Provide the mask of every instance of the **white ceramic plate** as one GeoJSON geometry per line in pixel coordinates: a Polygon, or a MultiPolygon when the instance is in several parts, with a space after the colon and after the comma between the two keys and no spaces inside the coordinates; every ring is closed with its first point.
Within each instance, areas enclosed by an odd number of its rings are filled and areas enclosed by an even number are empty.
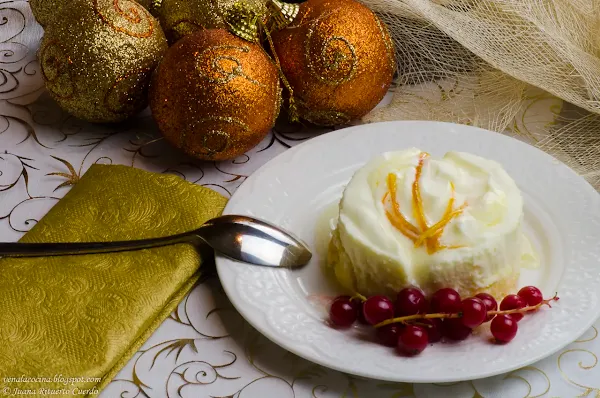
{"type": "Polygon", "coordinates": [[[225,214],[244,214],[268,220],[295,233],[311,245],[316,254],[312,262],[303,270],[291,271],[250,266],[217,256],[218,272],[225,291],[238,311],[258,330],[280,346],[300,356],[324,366],[359,376],[397,382],[448,382],[488,377],[523,367],[550,355],[580,337],[600,315],[600,195],[573,171],[549,155],[517,140],[495,133],[471,127],[444,123],[407,121],[364,125],[325,134],[284,152],[252,175],[236,192],[225,209],[225,214]],[[325,237],[318,236],[323,215],[336,205],[344,187],[355,171],[373,157],[385,151],[417,147],[439,157],[451,150],[470,152],[500,162],[521,188],[525,201],[525,229],[541,257],[542,264],[539,269],[524,272],[520,284],[537,284],[547,297],[557,291],[561,299],[554,306],[527,317],[519,323],[519,333],[511,343],[502,346],[489,343],[489,332],[479,334],[459,343],[438,343],[431,346],[418,357],[406,358],[395,354],[394,350],[368,341],[359,327],[344,332],[326,326],[324,308],[313,300],[315,295],[336,294],[334,288],[322,276],[320,265],[325,237]]]}

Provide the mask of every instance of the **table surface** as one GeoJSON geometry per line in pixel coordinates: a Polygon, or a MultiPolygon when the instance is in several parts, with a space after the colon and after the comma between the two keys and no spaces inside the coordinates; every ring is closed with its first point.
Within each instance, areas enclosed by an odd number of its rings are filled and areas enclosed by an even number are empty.
{"type": "MultiPolygon", "coordinates": [[[[599,322],[578,340],[551,357],[520,370],[487,379],[448,384],[396,384],[356,378],[315,365],[279,348],[250,327],[232,307],[215,278],[208,278],[196,287],[100,395],[104,398],[121,397],[215,397],[229,398],[346,397],[600,397],[600,339],[598,333],[599,322]]],[[[95,163],[125,164],[156,172],[171,173],[231,196],[247,176],[278,154],[296,144],[326,131],[295,130],[288,127],[276,127],[262,143],[245,155],[228,162],[201,162],[185,157],[156,139],[160,137],[147,110],[134,120],[113,128],[84,123],[62,112],[44,91],[36,56],[43,30],[33,19],[27,0],[0,0],[0,187],[11,187],[0,192],[0,241],[15,241],[34,225],[69,189],[69,184],[95,163]],[[65,173],[61,176],[47,176],[54,172],[65,173]]],[[[535,93],[523,114],[507,134],[526,139],[535,136],[537,130],[553,121],[561,102],[541,93],[535,93]]]]}

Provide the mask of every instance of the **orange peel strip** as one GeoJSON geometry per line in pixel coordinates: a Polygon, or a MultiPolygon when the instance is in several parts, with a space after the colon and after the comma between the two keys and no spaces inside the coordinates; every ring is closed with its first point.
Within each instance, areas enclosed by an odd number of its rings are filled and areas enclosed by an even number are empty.
{"type": "Polygon", "coordinates": [[[391,172],[388,176],[387,180],[389,192],[384,197],[382,201],[385,205],[385,201],[389,195],[392,205],[393,213],[386,211],[386,215],[391,223],[396,228],[406,236],[413,240],[417,238],[420,232],[417,228],[408,221],[400,211],[399,204],[396,199],[397,185],[397,176],[391,172]]]}
{"type": "Polygon", "coordinates": [[[465,246],[448,246],[440,245],[441,236],[445,227],[452,219],[461,214],[467,205],[466,201],[459,209],[453,210],[455,199],[455,189],[454,184],[450,182],[452,194],[441,220],[432,226],[428,226],[424,210],[419,183],[425,159],[430,156],[427,152],[420,153],[418,164],[416,168],[415,179],[412,186],[412,197],[413,211],[420,228],[414,225],[406,219],[400,208],[397,198],[397,176],[393,173],[389,173],[387,179],[388,190],[382,198],[382,202],[385,206],[388,198],[390,199],[392,211],[386,210],[386,215],[391,224],[403,234],[415,243],[415,247],[419,247],[426,243],[428,253],[431,254],[444,249],[457,249],[465,246]]]}
{"type": "MultiPolygon", "coordinates": [[[[427,240],[427,245],[428,253],[431,254],[448,247],[440,245],[440,240],[443,233],[445,229],[439,229],[432,238],[427,240]]],[[[453,182],[450,182],[451,194],[448,204],[444,213],[442,217],[442,220],[447,218],[451,216],[453,210],[455,199],[455,187],[453,182]]]]}
{"type": "Polygon", "coordinates": [[[391,213],[388,211],[386,211],[386,215],[392,225],[408,238],[412,240],[415,243],[418,238],[418,234],[414,233],[411,231],[404,228],[405,226],[405,219],[396,217],[395,214],[391,213]]]}
{"type": "Polygon", "coordinates": [[[422,231],[426,231],[429,227],[426,220],[420,189],[420,185],[419,183],[423,168],[425,159],[429,157],[429,154],[423,152],[420,155],[418,164],[416,168],[415,179],[413,183],[412,191],[413,197],[413,209],[415,217],[422,231]]]}
{"type": "Polygon", "coordinates": [[[451,212],[448,216],[444,218],[421,234],[417,240],[416,245],[420,245],[426,240],[434,236],[448,224],[451,220],[462,213],[464,209],[467,205],[467,202],[457,209],[451,212]]]}

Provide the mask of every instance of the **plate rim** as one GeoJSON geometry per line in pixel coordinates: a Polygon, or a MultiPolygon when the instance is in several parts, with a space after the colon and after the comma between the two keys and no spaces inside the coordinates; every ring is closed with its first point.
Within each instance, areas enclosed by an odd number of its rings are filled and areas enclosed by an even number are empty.
{"type": "MultiPolygon", "coordinates": [[[[507,366],[501,371],[479,372],[468,378],[446,377],[429,378],[426,376],[417,378],[389,377],[377,376],[375,372],[360,372],[336,365],[333,361],[327,362],[317,355],[313,349],[303,350],[272,333],[269,328],[246,314],[245,308],[247,304],[231,291],[232,286],[221,283],[228,298],[234,307],[243,318],[247,322],[266,338],[283,349],[288,351],[306,360],[333,370],[363,378],[391,382],[418,383],[442,383],[475,380],[496,376],[523,368],[553,355],[575,341],[588,331],[600,317],[600,305],[595,311],[593,315],[587,321],[570,333],[575,337],[562,341],[553,348],[511,366],[507,366]]],[[[571,175],[571,180],[577,180],[583,188],[584,184],[590,195],[594,193],[599,194],[591,184],[571,168],[553,156],[532,145],[511,136],[477,127],[454,123],[422,120],[398,120],[357,125],[328,132],[305,141],[286,150],[269,160],[249,176],[234,193],[223,210],[223,214],[232,214],[231,209],[235,204],[232,200],[240,190],[243,185],[248,185],[264,171],[268,169],[279,159],[291,156],[302,149],[318,144],[322,140],[327,140],[336,135],[344,136],[355,131],[379,125],[428,125],[435,124],[442,127],[476,130],[484,133],[499,136],[508,141],[516,141],[521,145],[525,145],[556,163],[565,167],[571,175]]],[[[235,262],[219,254],[215,254],[215,260],[217,272],[221,281],[227,265],[235,262]]]]}

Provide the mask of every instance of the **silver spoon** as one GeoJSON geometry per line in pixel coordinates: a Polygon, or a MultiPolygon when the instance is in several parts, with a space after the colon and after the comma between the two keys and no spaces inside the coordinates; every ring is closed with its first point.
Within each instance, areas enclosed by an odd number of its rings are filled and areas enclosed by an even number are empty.
{"type": "Polygon", "coordinates": [[[226,215],[210,220],[199,228],[190,232],[164,237],[139,240],[108,242],[76,243],[0,243],[0,257],[37,257],[118,252],[145,249],[183,243],[197,244],[202,242],[211,246],[214,250],[231,259],[257,265],[274,267],[295,268],[302,267],[310,261],[312,254],[307,245],[298,238],[276,226],[260,220],[245,216],[233,215],[226,215]]]}

